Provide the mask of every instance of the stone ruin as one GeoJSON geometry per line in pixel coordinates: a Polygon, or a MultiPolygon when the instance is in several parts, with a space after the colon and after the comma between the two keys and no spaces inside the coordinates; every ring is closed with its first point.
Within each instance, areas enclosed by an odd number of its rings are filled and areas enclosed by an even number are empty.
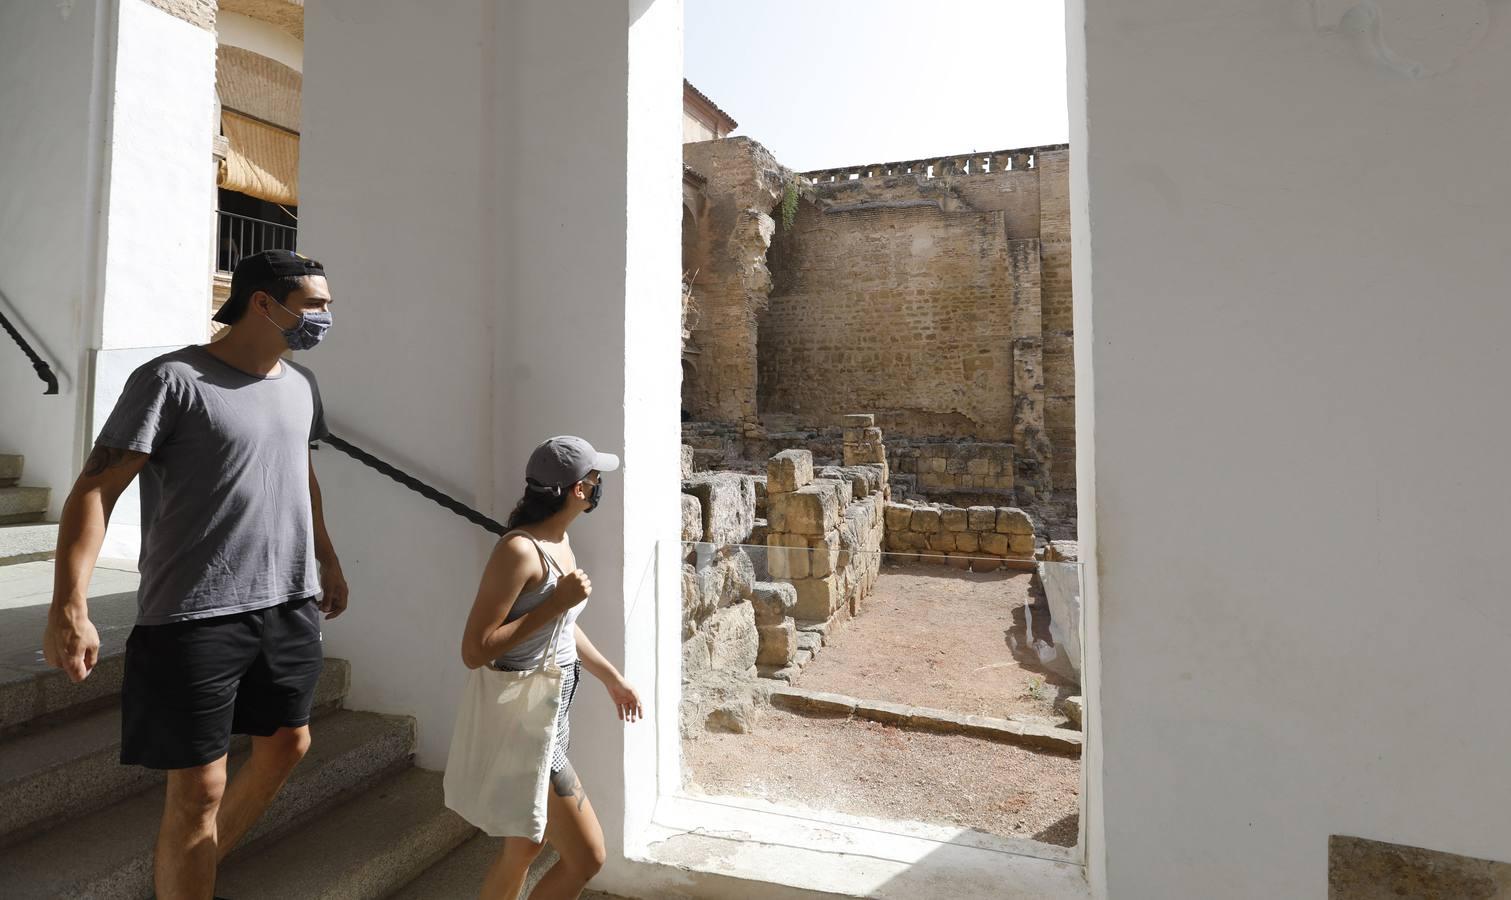
{"type": "Polygon", "coordinates": [[[1057,627],[1052,644],[1021,649],[1059,667],[1079,667],[1079,597],[1075,571],[1053,563],[1074,558],[1074,542],[1040,543],[1034,519],[1024,510],[1008,506],[955,507],[947,504],[892,500],[888,449],[872,415],[845,415],[840,466],[816,466],[811,451],[791,448],[771,455],[764,474],[730,471],[694,471],[692,447],[683,448],[682,671],[682,735],[692,738],[707,730],[746,732],[755,727],[772,685],[792,681],[823,648],[832,632],[861,612],[880,575],[884,552],[900,562],[933,563],[962,570],[1039,569],[1037,587],[1048,595],[1057,627]]]}
{"type": "Polygon", "coordinates": [[[870,416],[852,416],[847,420],[845,466],[815,469],[811,454],[804,450],[783,451],[770,459],[767,476],[735,472],[690,472],[690,451],[684,450],[682,603],[683,679],[682,732],[689,736],[703,729],[749,731],[763,703],[762,681],[790,681],[821,649],[831,626],[857,613],[878,578],[884,535],[884,507],[888,493],[885,448],[870,416]]]}
{"type": "Polygon", "coordinates": [[[794,173],[755,140],[742,137],[685,144],[683,267],[695,319],[685,320],[683,347],[684,441],[693,447],[698,468],[760,474],[769,458],[786,449],[810,449],[818,464],[841,463],[842,413],[853,408],[871,409],[889,437],[889,481],[896,499],[1028,509],[1049,538],[1075,538],[1074,368],[1067,146],[1059,145],[794,173]]]}

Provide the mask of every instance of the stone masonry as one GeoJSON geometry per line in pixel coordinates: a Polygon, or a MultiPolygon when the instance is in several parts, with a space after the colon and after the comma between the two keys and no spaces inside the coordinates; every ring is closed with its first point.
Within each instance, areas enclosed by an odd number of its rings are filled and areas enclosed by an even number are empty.
{"type": "Polygon", "coordinates": [[[684,163],[706,180],[702,190],[706,199],[693,234],[684,236],[683,268],[690,278],[691,301],[699,313],[684,346],[683,408],[696,419],[753,424],[757,421],[757,325],[767,305],[772,282],[766,256],[777,226],[771,215],[793,177],[761,144],[744,137],[684,144],[684,163]]]}
{"type": "Polygon", "coordinates": [[[981,506],[965,508],[936,504],[887,503],[885,510],[885,548],[899,560],[945,564],[961,570],[992,571],[1005,567],[1032,569],[1035,560],[1036,541],[1034,524],[1028,514],[1018,508],[981,506]]]}
{"type": "Polygon", "coordinates": [[[779,231],[770,254],[774,288],[759,336],[761,417],[786,414],[820,427],[856,405],[877,410],[878,423],[897,438],[951,438],[1014,445],[1014,487],[1023,503],[1043,502],[1057,489],[1074,492],[1074,378],[1070,310],[1067,148],[1055,146],[992,154],[865,166],[807,174],[814,182],[791,230],[779,231]]]}
{"type": "MultiPolygon", "coordinates": [[[[899,453],[910,443],[968,442],[990,450],[964,464],[989,471],[940,472],[892,463],[908,489],[933,500],[998,502],[1041,509],[1063,534],[1074,534],[1074,375],[1067,146],[1061,145],[809,172],[798,182],[753,140],[730,139],[686,145],[685,161],[707,179],[684,223],[684,258],[701,318],[684,344],[684,408],[693,421],[733,428],[723,465],[754,468],[782,445],[797,446],[786,432],[834,428],[846,409],[872,408],[899,453]],[[788,228],[772,218],[794,184],[800,185],[796,217],[788,228]],[[1011,471],[994,471],[1009,456],[1011,471]]],[[[703,464],[717,467],[719,450],[709,434],[698,449],[703,464]]]]}

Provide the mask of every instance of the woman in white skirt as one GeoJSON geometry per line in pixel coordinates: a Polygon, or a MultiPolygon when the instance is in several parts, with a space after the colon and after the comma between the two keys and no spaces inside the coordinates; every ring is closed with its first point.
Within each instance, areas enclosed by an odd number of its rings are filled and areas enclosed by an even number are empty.
{"type": "MultiPolygon", "coordinates": [[[[576,898],[606,859],[602,829],[567,755],[569,744],[569,709],[582,669],[604,683],[622,721],[638,721],[643,711],[636,692],[575,623],[592,591],[591,581],[575,560],[567,530],[579,515],[593,511],[602,496],[602,474],[618,469],[618,457],[597,451],[581,437],[556,437],[543,443],[533,453],[526,468],[526,491],[508,521],[509,532],[499,541],[485,570],[462,640],[462,659],[469,668],[491,665],[509,671],[527,671],[538,665],[551,640],[558,617],[565,616],[555,661],[564,674],[555,753],[552,759],[545,837],[561,856],[530,895],[531,900],[576,898]]],[[[487,872],[480,895],[485,900],[517,900],[529,867],[543,846],[527,837],[506,837],[501,851],[487,872]]]]}

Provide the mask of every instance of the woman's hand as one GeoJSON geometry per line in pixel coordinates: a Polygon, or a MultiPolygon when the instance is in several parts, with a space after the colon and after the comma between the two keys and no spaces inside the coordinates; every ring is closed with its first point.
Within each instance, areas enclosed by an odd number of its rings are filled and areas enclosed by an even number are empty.
{"type": "Polygon", "coordinates": [[[643,717],[643,710],[640,699],[634,688],[620,676],[616,681],[606,682],[606,687],[615,705],[618,716],[623,722],[634,722],[643,717]]]}
{"type": "Polygon", "coordinates": [[[579,568],[561,578],[549,600],[554,611],[560,614],[589,598],[592,591],[592,584],[585,571],[579,568]]]}

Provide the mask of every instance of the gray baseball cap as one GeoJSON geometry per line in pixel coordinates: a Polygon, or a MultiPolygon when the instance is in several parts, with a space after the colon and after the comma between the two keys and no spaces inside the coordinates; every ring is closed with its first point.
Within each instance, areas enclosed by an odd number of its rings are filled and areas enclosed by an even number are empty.
{"type": "Polygon", "coordinates": [[[583,438],[572,436],[558,436],[545,441],[533,451],[527,465],[526,476],[529,481],[544,488],[566,488],[583,480],[591,471],[608,472],[619,469],[620,460],[616,455],[597,451],[583,438]]]}

